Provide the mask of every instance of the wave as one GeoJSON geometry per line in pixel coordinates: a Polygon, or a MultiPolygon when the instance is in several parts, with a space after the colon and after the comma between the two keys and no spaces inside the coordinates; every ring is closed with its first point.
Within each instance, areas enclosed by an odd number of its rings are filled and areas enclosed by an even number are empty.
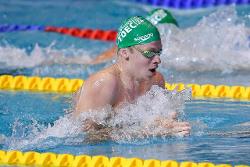
{"type": "Polygon", "coordinates": [[[248,39],[250,35],[250,29],[246,27],[244,21],[238,17],[234,5],[233,6],[220,8],[215,12],[201,19],[195,26],[184,29],[179,29],[173,26],[161,25],[159,28],[162,36],[163,46],[162,64],[164,68],[173,69],[177,71],[197,72],[218,71],[222,73],[230,73],[236,71],[250,71],[250,40],[248,39]]]}
{"type": "Polygon", "coordinates": [[[90,52],[87,51],[83,49],[75,49],[74,47],[68,48],[61,50],[54,49],[55,42],[51,44],[51,45],[45,48],[40,47],[37,43],[33,49],[29,54],[25,49],[21,49],[10,45],[11,44],[5,44],[5,46],[1,46],[0,49],[0,59],[1,69],[5,69],[6,68],[10,69],[21,68],[30,68],[43,65],[62,64],[87,64],[92,60],[90,57],[90,52]]]}

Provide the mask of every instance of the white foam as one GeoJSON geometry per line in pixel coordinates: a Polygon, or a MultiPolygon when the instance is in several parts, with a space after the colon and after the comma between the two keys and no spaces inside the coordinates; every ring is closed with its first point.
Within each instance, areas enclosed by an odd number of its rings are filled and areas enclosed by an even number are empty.
{"type": "MultiPolygon", "coordinates": [[[[182,92],[178,92],[174,91],[172,92],[162,89],[157,86],[153,86],[151,90],[137,100],[135,104],[130,104],[123,107],[118,111],[114,118],[111,122],[111,127],[121,127],[117,129],[112,132],[112,138],[119,143],[126,142],[124,143],[131,142],[136,143],[137,140],[145,139],[148,134],[152,137],[157,137],[159,133],[163,132],[161,136],[163,139],[169,135],[167,133],[163,133],[169,130],[162,126],[155,126],[155,121],[159,118],[171,119],[171,113],[176,112],[183,116],[184,101],[190,99],[190,91],[186,90],[182,92]]],[[[149,142],[148,140],[144,142],[149,142]]]]}
{"type": "MultiPolygon", "coordinates": [[[[179,113],[183,120],[183,114],[184,102],[191,97],[190,90],[185,90],[181,92],[174,91],[170,92],[154,85],[151,90],[146,95],[142,96],[133,104],[127,104],[116,110],[115,115],[110,106],[109,106],[97,111],[83,112],[77,119],[70,113],[60,118],[53,123],[53,125],[46,125],[39,123],[35,120],[31,119],[32,123],[26,125],[20,120],[16,120],[12,129],[12,135],[9,137],[5,137],[4,144],[3,143],[5,149],[10,149],[27,150],[39,148],[49,148],[64,144],[75,144],[87,142],[86,135],[89,131],[87,129],[87,133],[83,133],[84,121],[90,120],[101,126],[111,128],[113,130],[108,133],[113,141],[120,143],[129,143],[142,144],[143,142],[137,143],[137,141],[143,139],[144,143],[151,142],[144,131],[150,130],[151,134],[151,137],[158,136],[159,132],[167,129],[165,127],[155,126],[154,123],[157,118],[169,118],[171,113],[174,111],[179,113]]],[[[166,139],[166,135],[162,134],[162,139],[166,139]]]]}
{"type": "Polygon", "coordinates": [[[229,73],[233,71],[241,70],[250,71],[250,41],[247,39],[250,34],[250,29],[246,27],[243,21],[238,18],[234,5],[233,6],[220,8],[215,12],[206,17],[203,17],[196,26],[185,29],[180,29],[170,26],[163,25],[159,27],[163,38],[163,50],[162,61],[163,67],[176,70],[177,71],[197,71],[201,72],[208,71],[220,71],[223,73],[229,73]]]}
{"type": "MultiPolygon", "coordinates": [[[[250,35],[250,29],[245,26],[244,21],[238,17],[234,6],[230,6],[228,7],[221,7],[215,12],[201,19],[195,26],[184,29],[179,29],[169,25],[162,25],[159,27],[161,31],[163,44],[163,48],[162,63],[164,68],[173,69],[176,71],[197,71],[201,72],[212,71],[219,71],[223,73],[230,73],[236,71],[250,71],[250,41],[248,38],[250,35]]],[[[1,68],[28,68],[43,65],[44,68],[35,69],[34,75],[44,74],[49,75],[48,71],[45,67],[54,64],[88,64],[91,60],[90,52],[83,49],[77,49],[73,47],[60,50],[54,48],[55,43],[53,43],[45,49],[36,44],[30,55],[23,49],[12,46],[8,44],[4,46],[0,46],[0,60],[1,68]]],[[[70,74],[82,73],[80,70],[70,69],[65,70],[61,69],[58,73],[63,73],[68,71],[66,70],[76,70],[69,73],[70,74]]],[[[248,15],[244,18],[249,20],[248,15]]]]}
{"type": "Polygon", "coordinates": [[[29,55],[25,49],[22,49],[12,46],[9,44],[5,44],[5,46],[0,46],[0,61],[1,67],[2,69],[11,68],[30,68],[42,65],[45,66],[45,65],[58,64],[87,64],[91,61],[90,54],[90,53],[85,50],[81,49],[77,49],[73,47],[67,48],[60,50],[55,49],[54,47],[55,43],[52,43],[51,45],[45,48],[40,47],[37,43],[34,48],[29,55]]]}
{"type": "MultiPolygon", "coordinates": [[[[66,115],[63,117],[61,117],[51,125],[47,125],[39,124],[36,120],[32,119],[32,123],[28,125],[25,125],[21,120],[17,120],[15,121],[12,129],[12,133],[11,137],[6,137],[5,143],[4,144],[7,149],[30,150],[30,149],[41,148],[48,148],[56,146],[61,144],[65,142],[63,138],[74,138],[78,135],[80,135],[82,131],[81,128],[82,128],[80,123],[76,121],[72,121],[72,119],[71,115],[66,115]]],[[[78,138],[77,140],[76,138],[75,142],[79,142],[78,138]]],[[[81,141],[83,140],[82,138],[81,141]]]]}

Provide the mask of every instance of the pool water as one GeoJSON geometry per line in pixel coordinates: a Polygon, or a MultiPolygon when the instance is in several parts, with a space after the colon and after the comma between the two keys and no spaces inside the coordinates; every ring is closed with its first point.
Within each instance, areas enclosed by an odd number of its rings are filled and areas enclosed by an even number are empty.
{"type": "MultiPolygon", "coordinates": [[[[170,9],[180,25],[179,29],[166,26],[163,30],[162,40],[164,41],[161,69],[167,81],[172,82],[198,83],[203,84],[209,83],[216,84],[243,85],[248,86],[250,82],[249,71],[250,63],[249,57],[250,15],[249,17],[250,6],[223,6],[216,8],[209,8],[193,10],[174,10],[170,9]]],[[[44,32],[32,31],[22,32],[0,33],[0,73],[16,75],[22,74],[27,75],[49,76],[56,77],[85,78],[96,71],[108,65],[111,61],[96,65],[88,65],[88,62],[94,59],[99,54],[112,46],[113,42],[106,42],[76,38],[70,36],[44,32]]],[[[109,30],[110,29],[117,29],[121,22],[126,18],[133,15],[141,15],[146,16],[147,12],[153,9],[153,7],[129,1],[123,1],[109,0],[97,2],[98,1],[75,1],[63,0],[59,2],[41,1],[35,4],[28,0],[22,3],[16,1],[0,2],[0,20],[2,24],[38,25],[47,26],[88,28],[109,30]]]]}
{"type": "MultiPolygon", "coordinates": [[[[145,106],[153,106],[153,115],[166,105],[167,101],[174,105],[170,107],[166,107],[166,111],[171,111],[175,107],[179,108],[182,118],[192,124],[192,131],[189,137],[142,138],[138,139],[108,141],[95,143],[87,143],[83,141],[84,135],[77,133],[79,128],[70,122],[68,118],[71,105],[71,95],[47,93],[0,91],[0,149],[9,150],[15,149],[25,151],[33,150],[43,152],[70,153],[76,155],[82,154],[97,155],[151,158],[163,160],[170,159],[181,161],[187,160],[196,162],[207,161],[215,163],[250,164],[250,102],[234,101],[227,99],[218,99],[188,100],[180,93],[174,100],[159,93],[153,103],[148,101],[145,106]],[[162,98],[166,101],[158,101],[162,98]]],[[[162,38],[164,42],[163,47],[162,63],[160,69],[168,82],[173,83],[178,82],[203,84],[250,85],[250,78],[249,74],[250,68],[250,6],[221,6],[223,7],[192,10],[171,10],[179,22],[180,28],[170,27],[161,27],[162,38]]],[[[114,44],[114,43],[75,38],[69,36],[43,32],[28,31],[22,32],[0,33],[0,74],[23,75],[31,76],[35,75],[55,77],[80,78],[85,79],[91,74],[111,64],[112,61],[90,66],[88,62],[92,60],[100,53],[114,44]]],[[[123,19],[133,15],[146,15],[153,7],[129,1],[108,0],[104,1],[73,1],[69,0],[55,1],[42,1],[34,3],[30,0],[22,1],[13,0],[6,2],[0,1],[0,24],[11,24],[76,27],[98,29],[117,29],[123,19]]],[[[139,110],[145,114],[146,108],[140,103],[133,111],[139,110]]]]}
{"type": "Polygon", "coordinates": [[[76,155],[82,154],[114,156],[137,157],[148,159],[154,158],[162,160],[171,159],[181,161],[185,161],[189,160],[197,162],[208,161],[215,163],[249,164],[250,140],[250,102],[245,102],[222,100],[195,100],[185,102],[185,119],[192,123],[192,131],[190,137],[157,138],[134,140],[127,141],[119,143],[113,141],[109,141],[91,144],[82,142],[82,136],[77,136],[69,130],[75,131],[71,125],[65,122],[65,110],[70,108],[69,95],[48,94],[19,92],[6,92],[2,91],[0,95],[0,114],[1,122],[0,133],[2,136],[2,141],[0,140],[0,148],[5,150],[14,149],[25,151],[33,150],[41,152],[69,153],[76,155]]]}

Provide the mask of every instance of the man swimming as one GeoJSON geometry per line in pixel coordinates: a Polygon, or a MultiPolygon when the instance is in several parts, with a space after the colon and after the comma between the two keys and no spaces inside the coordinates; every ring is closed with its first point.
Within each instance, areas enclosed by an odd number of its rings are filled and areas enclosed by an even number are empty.
{"type": "MultiPolygon", "coordinates": [[[[155,25],[162,24],[160,25],[170,24],[178,27],[178,23],[171,13],[167,10],[160,8],[159,8],[151,11],[146,18],[149,21],[154,25],[155,25]]],[[[97,56],[94,60],[89,63],[91,64],[95,64],[102,63],[110,59],[115,56],[117,48],[117,46],[113,46],[113,47],[109,49],[97,56]]]]}
{"type": "MultiPolygon", "coordinates": [[[[133,103],[138,97],[143,95],[148,91],[149,91],[152,85],[157,85],[160,87],[164,88],[165,81],[163,75],[157,71],[158,66],[161,62],[160,56],[162,48],[160,35],[158,29],[146,19],[140,16],[136,16],[130,18],[123,22],[118,31],[117,42],[117,60],[115,64],[92,75],[86,80],[79,93],[77,98],[74,115],[77,117],[81,112],[90,112],[94,110],[97,110],[109,105],[115,110],[125,103],[133,103]]],[[[173,113],[170,119],[160,119],[155,120],[156,124],[163,126],[166,128],[169,135],[180,135],[184,136],[189,134],[190,130],[190,126],[188,122],[180,122],[176,121],[176,113],[173,113]]],[[[103,127],[99,127],[96,125],[91,125],[90,127],[100,130],[103,127]]]]}

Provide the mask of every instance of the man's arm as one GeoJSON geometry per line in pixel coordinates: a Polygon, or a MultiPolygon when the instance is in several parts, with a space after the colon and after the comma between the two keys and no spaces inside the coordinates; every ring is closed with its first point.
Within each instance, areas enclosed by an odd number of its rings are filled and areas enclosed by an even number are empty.
{"type": "Polygon", "coordinates": [[[110,59],[116,54],[117,46],[113,46],[113,47],[107,50],[96,57],[90,64],[97,64],[101,63],[110,59]]]}
{"type": "MultiPolygon", "coordinates": [[[[86,80],[79,93],[78,94],[78,99],[77,97],[74,111],[75,109],[73,116],[78,117],[80,113],[85,112],[90,112],[97,109],[100,109],[108,105],[113,105],[115,101],[117,89],[116,79],[113,75],[106,73],[98,73],[100,74],[96,74],[87,80],[86,80]]],[[[97,122],[94,122],[96,121],[89,119],[85,119],[87,120],[81,120],[84,121],[83,127],[83,131],[87,132],[91,134],[94,131],[98,130],[105,129],[105,127],[97,122]]]]}
{"type": "Polygon", "coordinates": [[[104,107],[108,105],[113,105],[116,95],[116,87],[117,89],[116,79],[112,74],[104,73],[99,73],[101,74],[96,74],[88,79],[89,80],[86,80],[80,92],[79,99],[78,97],[76,104],[75,111],[78,115],[81,112],[88,111],[92,109],[96,109],[104,107]]]}

